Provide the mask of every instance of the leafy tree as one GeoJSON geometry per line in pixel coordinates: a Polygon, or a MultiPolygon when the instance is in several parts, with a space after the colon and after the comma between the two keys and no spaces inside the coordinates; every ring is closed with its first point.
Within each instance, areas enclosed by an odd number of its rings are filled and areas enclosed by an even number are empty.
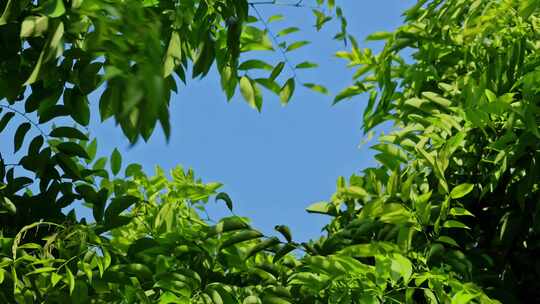
{"type": "MultiPolygon", "coordinates": [[[[348,187],[343,180],[338,185],[338,193],[329,203],[314,206],[314,211],[336,210],[334,220],[327,227],[331,252],[344,246],[350,241],[336,235],[351,235],[352,241],[371,244],[377,241],[393,241],[415,259],[415,269],[439,269],[464,281],[472,281],[489,295],[506,303],[521,303],[540,299],[538,280],[540,273],[534,257],[538,255],[539,233],[538,219],[539,177],[538,158],[540,154],[538,125],[539,121],[537,80],[538,72],[538,1],[420,1],[405,13],[406,24],[392,33],[374,33],[367,40],[384,40],[386,44],[382,52],[375,55],[368,49],[361,49],[355,44],[351,51],[337,54],[356,66],[355,83],[336,97],[336,101],[365,92],[370,96],[364,115],[364,127],[367,132],[383,122],[393,121],[396,130],[380,137],[375,147],[380,167],[366,169],[361,176],[352,176],[348,187]],[[344,212],[339,208],[343,203],[348,207],[344,212]]],[[[435,291],[439,301],[446,302],[441,292],[435,291]]],[[[471,291],[470,298],[477,298],[479,294],[471,291]]]]}
{"type": "MultiPolygon", "coordinates": [[[[13,135],[15,153],[20,150],[29,134],[40,132],[29,143],[26,155],[17,160],[18,152],[5,161],[5,156],[0,157],[0,178],[5,179],[1,200],[7,212],[0,219],[7,235],[14,235],[25,225],[44,219],[62,223],[64,216],[60,210],[77,200],[83,199],[90,204],[104,205],[110,195],[95,179],[107,179],[106,158],[95,159],[98,142],[80,129],[89,125],[92,109],[87,96],[94,93],[99,99],[99,115],[102,121],[113,117],[132,144],[140,138],[148,139],[159,121],[166,136],[170,134],[168,106],[171,92],[177,91],[177,80],[187,82],[186,73],[191,70],[192,77],[204,77],[214,64],[221,76],[221,83],[226,96],[230,99],[238,89],[251,106],[260,110],[262,105],[261,84],[282,97],[282,102],[287,103],[294,91],[295,81],[293,77],[278,86],[278,76],[283,73],[285,62],[277,62],[275,67],[258,58],[240,62],[239,54],[253,51],[280,48],[291,50],[301,45],[284,39],[280,47],[272,43],[265,27],[259,28],[254,24],[258,19],[248,14],[249,6],[247,1],[142,1],[136,0],[120,1],[90,0],[80,1],[49,0],[45,1],[3,1],[0,5],[0,44],[2,51],[0,57],[0,112],[0,133],[19,118],[22,122],[13,135]],[[99,203],[95,203],[82,185],[92,185],[99,194],[99,203]],[[267,74],[252,72],[262,76],[253,80],[246,72],[262,68],[267,74]],[[36,177],[18,177],[16,167],[23,169],[36,177]],[[24,193],[34,181],[39,185],[24,193]]],[[[116,176],[120,168],[119,154],[115,151],[110,160],[110,171],[116,176]]],[[[293,30],[289,29],[280,34],[284,36],[293,30]]]]}
{"type": "MultiPolygon", "coordinates": [[[[43,130],[46,123],[67,115],[79,125],[87,125],[90,113],[87,96],[95,90],[101,94],[99,111],[102,119],[113,116],[130,141],[149,138],[158,120],[168,135],[167,103],[177,75],[183,81],[189,63],[195,77],[206,75],[215,61],[227,97],[233,95],[237,86],[249,105],[261,110],[260,84],[279,95],[286,104],[295,88],[293,77],[280,86],[274,82],[287,63],[281,62],[274,66],[255,58],[240,63],[240,52],[278,47],[291,50],[306,43],[301,41],[275,47],[265,31],[251,25],[257,8],[243,1],[47,1],[8,1],[0,6],[1,76],[1,94],[8,102],[0,119],[0,132],[16,115],[25,120],[14,133],[14,148],[19,151],[30,128],[43,133],[34,138],[18,164],[7,164],[0,158],[1,181],[0,298],[5,303],[446,303],[517,303],[540,300],[538,255],[539,233],[539,155],[538,58],[539,2],[530,0],[420,1],[405,13],[405,24],[392,33],[373,33],[366,40],[385,40],[381,53],[362,48],[344,29],[335,38],[350,40],[351,50],[337,53],[356,69],[353,84],[336,96],[335,103],[365,93],[370,96],[363,116],[365,132],[372,132],[381,123],[394,122],[393,131],[380,135],[374,147],[379,165],[337,181],[337,191],[329,201],[312,204],[306,211],[332,217],[322,238],[299,244],[286,226],[275,226],[280,237],[264,235],[251,226],[248,219],[234,215],[213,223],[204,217],[204,204],[211,198],[222,200],[231,211],[234,205],[226,193],[218,193],[220,183],[202,183],[191,171],[177,167],[168,176],[158,167],[154,176],[147,176],[137,164],[122,167],[122,157],[115,149],[110,158],[96,158],[97,141],[75,127],[53,126],[47,136],[43,130]],[[93,210],[94,223],[78,220],[74,213],[64,215],[60,209],[81,200],[93,210]],[[271,73],[261,79],[238,72],[257,68],[271,73]],[[35,174],[35,178],[16,177],[17,168],[35,174]],[[23,102],[24,112],[15,107],[23,102]]],[[[318,28],[329,20],[320,10],[314,11],[318,28]]],[[[327,2],[345,27],[341,10],[328,0],[327,2]]],[[[325,91],[321,85],[303,84],[309,88],[325,91]]],[[[301,63],[297,68],[312,67],[313,63],[301,63]]]]}

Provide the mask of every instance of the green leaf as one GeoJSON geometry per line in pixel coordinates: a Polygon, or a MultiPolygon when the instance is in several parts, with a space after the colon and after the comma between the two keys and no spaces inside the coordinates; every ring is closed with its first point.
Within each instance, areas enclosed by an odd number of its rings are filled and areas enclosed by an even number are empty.
{"type": "Polygon", "coordinates": [[[140,238],[132,243],[129,247],[127,253],[128,257],[134,257],[138,254],[143,253],[150,251],[154,249],[158,252],[162,250],[162,248],[159,248],[160,244],[155,240],[151,238],[140,238]]]}
{"type": "Polygon", "coordinates": [[[312,62],[306,61],[305,61],[301,63],[296,65],[295,68],[298,69],[305,69],[314,68],[318,67],[318,64],[312,62]]]}
{"type": "Polygon", "coordinates": [[[108,195],[108,190],[105,188],[103,188],[97,192],[95,198],[95,200],[91,202],[93,206],[92,207],[92,213],[96,222],[101,223],[103,219],[104,211],[106,202],[108,195]]]}
{"type": "MultiPolygon", "coordinates": [[[[86,148],[87,154],[88,154],[90,158],[88,161],[88,163],[94,159],[96,155],[97,151],[97,139],[94,138],[86,148]]],[[[85,136],[84,133],[83,135],[85,136]]]]}
{"type": "Polygon", "coordinates": [[[76,280],[74,289],[71,295],[72,302],[88,303],[89,301],[88,291],[88,287],[86,283],[84,281],[80,280],[76,280]]]}
{"type": "Polygon", "coordinates": [[[333,104],[337,104],[339,102],[343,100],[360,94],[366,91],[365,87],[361,85],[354,85],[345,89],[338,94],[334,99],[333,104]]]}
{"type": "Polygon", "coordinates": [[[44,139],[42,135],[37,135],[39,136],[34,137],[30,143],[28,147],[28,155],[38,155],[40,152],[40,150],[44,143],[44,139]]]}
{"type": "Polygon", "coordinates": [[[328,90],[323,86],[311,83],[303,83],[303,87],[304,86],[316,92],[323,94],[328,94],[328,90]]]}
{"type": "Polygon", "coordinates": [[[280,232],[287,241],[288,242],[292,242],[292,236],[289,227],[288,227],[284,225],[277,225],[273,228],[277,231],[280,232]]]}
{"type": "Polygon", "coordinates": [[[283,20],[284,18],[284,16],[280,14],[276,15],[274,15],[270,17],[267,19],[267,23],[269,23],[283,20]]]}
{"type": "Polygon", "coordinates": [[[233,205],[232,201],[227,193],[223,192],[217,194],[215,199],[216,201],[221,200],[223,200],[226,204],[227,208],[231,211],[233,211],[233,205]]]}
{"type": "Polygon", "coordinates": [[[9,20],[11,14],[12,8],[12,4],[13,0],[8,0],[4,8],[4,11],[0,17],[0,26],[7,24],[7,23],[9,20]]]}
{"type": "Polygon", "coordinates": [[[381,222],[389,223],[399,225],[401,224],[414,223],[415,218],[414,217],[409,210],[408,211],[405,207],[398,203],[388,203],[383,205],[380,218],[381,222]]]}
{"type": "Polygon", "coordinates": [[[271,237],[259,243],[251,248],[246,255],[246,259],[247,259],[252,256],[259,252],[272,247],[273,247],[281,242],[280,241],[277,237],[271,237]]]}
{"type": "Polygon", "coordinates": [[[310,213],[316,213],[330,215],[336,215],[335,207],[331,204],[327,202],[318,202],[313,204],[306,208],[306,211],[310,213]]]}
{"type": "Polygon", "coordinates": [[[64,153],[67,155],[71,156],[75,156],[88,159],[90,158],[86,151],[80,145],[73,142],[64,142],[62,143],[61,143],[56,146],[60,152],[64,153]]]}
{"type": "Polygon", "coordinates": [[[0,132],[2,132],[8,124],[10,121],[15,115],[15,113],[13,112],[7,112],[0,120],[0,132]]]}
{"type": "Polygon", "coordinates": [[[275,263],[285,256],[289,253],[298,248],[296,246],[294,243],[286,243],[277,251],[273,258],[273,263],[275,263]]]}
{"type": "Polygon", "coordinates": [[[450,213],[450,215],[455,216],[473,216],[474,218],[474,215],[466,209],[464,208],[454,207],[456,208],[451,208],[450,213]]]}
{"type": "Polygon", "coordinates": [[[13,203],[9,198],[0,196],[0,205],[5,209],[11,214],[16,214],[17,210],[16,206],[13,203]]]}
{"type": "Polygon", "coordinates": [[[301,30],[297,27],[289,27],[280,31],[275,35],[278,37],[285,36],[299,31],[301,30]]]}
{"type": "Polygon", "coordinates": [[[124,211],[134,204],[140,201],[140,199],[134,196],[128,195],[119,197],[113,199],[105,211],[104,217],[106,222],[107,222],[117,217],[124,211]]]}
{"type": "Polygon", "coordinates": [[[333,18],[329,16],[326,16],[323,12],[319,10],[314,9],[312,10],[316,18],[316,22],[315,26],[318,32],[322,27],[324,27],[322,26],[333,18]]]}
{"type": "Polygon", "coordinates": [[[289,52],[295,50],[311,43],[308,41],[298,41],[289,45],[285,50],[285,52],[289,52]]]}
{"type": "Polygon", "coordinates": [[[246,231],[241,231],[235,234],[226,240],[221,244],[220,248],[225,248],[238,243],[259,238],[263,236],[263,234],[258,231],[254,230],[244,230],[246,231]]]}
{"type": "MultiPolygon", "coordinates": [[[[64,49],[64,47],[62,39],[64,35],[64,26],[63,22],[59,22],[57,27],[54,32],[50,40],[49,46],[51,47],[47,50],[49,51],[48,55],[49,59],[50,57],[57,58],[61,56],[64,49]]],[[[63,1],[61,0],[56,0],[59,1],[63,1]]]]}
{"type": "Polygon", "coordinates": [[[292,303],[285,299],[277,296],[268,295],[263,298],[262,303],[267,304],[292,304],[292,303]]]}
{"type": "Polygon", "coordinates": [[[69,268],[65,266],[66,272],[67,283],[69,287],[69,291],[70,295],[72,294],[75,288],[75,279],[73,274],[69,268]]]}
{"type": "Polygon", "coordinates": [[[69,89],[64,94],[64,103],[68,109],[71,116],[76,122],[84,126],[88,126],[90,119],[90,115],[89,102],[86,95],[82,93],[79,89],[69,89]]]}
{"type": "Polygon", "coordinates": [[[403,278],[404,284],[408,283],[411,277],[412,273],[412,264],[410,260],[399,254],[393,254],[392,259],[392,263],[391,270],[397,272],[403,278]]]}
{"type": "Polygon", "coordinates": [[[372,243],[368,244],[359,244],[348,246],[338,252],[341,254],[353,257],[372,257],[379,253],[376,247],[376,243],[372,243]]]}
{"type": "Polygon", "coordinates": [[[67,107],[63,105],[55,105],[53,106],[45,108],[42,112],[40,109],[39,118],[39,123],[42,124],[51,120],[58,117],[71,115],[70,114],[70,109],[67,107]]]}
{"type": "Polygon", "coordinates": [[[457,199],[461,198],[465,196],[473,190],[474,186],[473,184],[465,183],[460,185],[459,185],[452,189],[450,196],[453,199],[457,199]]]}
{"type": "Polygon", "coordinates": [[[279,95],[281,90],[280,86],[273,80],[269,79],[262,78],[258,78],[254,81],[260,84],[264,87],[277,95],[279,95]]]}
{"type": "Polygon", "coordinates": [[[175,68],[182,58],[182,51],[181,46],[180,35],[176,31],[172,31],[168,47],[164,62],[163,69],[163,77],[165,78],[172,74],[175,68]]]}
{"type": "Polygon", "coordinates": [[[469,227],[462,223],[458,221],[452,220],[447,220],[443,225],[443,227],[448,228],[455,228],[466,229],[470,229],[469,227]]]}
{"type": "Polygon", "coordinates": [[[289,78],[281,89],[280,93],[280,97],[282,105],[284,105],[288,104],[294,92],[295,88],[295,82],[294,78],[289,78]]]}
{"type": "Polygon", "coordinates": [[[240,90],[243,97],[248,104],[255,108],[256,108],[255,95],[255,91],[252,84],[251,80],[246,76],[242,76],[240,80],[240,90]]]}
{"type": "Polygon", "coordinates": [[[531,0],[533,1],[519,1],[519,12],[522,17],[526,19],[536,11],[537,11],[540,6],[540,3],[537,1],[531,0]]]}
{"type": "Polygon", "coordinates": [[[285,66],[285,62],[279,62],[274,68],[272,71],[270,76],[269,79],[273,81],[274,80],[280,75],[283,70],[283,69],[285,66]]]}
{"type": "Polygon", "coordinates": [[[53,129],[50,134],[51,137],[66,138],[84,140],[84,141],[88,140],[88,137],[83,133],[77,129],[76,128],[68,127],[58,127],[54,129],[53,129]]]}
{"type": "Polygon", "coordinates": [[[366,39],[367,41],[386,40],[392,37],[393,35],[393,33],[387,32],[376,32],[367,36],[366,39]]]}
{"type": "Polygon", "coordinates": [[[46,16],[29,16],[23,20],[21,27],[20,38],[30,37],[37,37],[42,36],[47,31],[49,18],[46,16]]]}
{"type": "Polygon", "coordinates": [[[45,52],[43,51],[42,51],[39,56],[37,62],[34,64],[33,65],[34,67],[31,73],[28,78],[23,85],[30,85],[37,81],[41,68],[42,65],[45,52]]]}
{"type": "Polygon", "coordinates": [[[52,18],[56,18],[62,16],[66,11],[63,0],[49,0],[43,8],[44,9],[43,13],[48,16],[52,18]]]}
{"type": "Polygon", "coordinates": [[[142,172],[142,166],[139,164],[131,164],[127,166],[125,170],[125,176],[127,177],[131,177],[136,175],[137,173],[142,172]]]}
{"type": "Polygon", "coordinates": [[[439,242],[451,245],[456,247],[460,247],[458,243],[453,239],[447,236],[441,236],[436,240],[439,242]]]}
{"type": "Polygon", "coordinates": [[[146,280],[151,279],[153,274],[149,267],[143,264],[139,263],[131,263],[126,265],[125,266],[125,270],[129,273],[134,274],[139,278],[143,280],[146,280]]]}
{"type": "Polygon", "coordinates": [[[269,64],[261,60],[256,59],[252,59],[246,61],[239,65],[238,69],[241,70],[261,69],[266,70],[271,70],[273,69],[272,65],[269,64]]]}
{"type": "Polygon", "coordinates": [[[30,276],[31,275],[44,273],[54,271],[58,268],[52,267],[40,267],[33,271],[26,273],[26,276],[30,276]]]}
{"type": "Polygon", "coordinates": [[[192,77],[195,78],[199,76],[203,77],[207,75],[214,61],[215,57],[215,52],[214,45],[210,37],[206,38],[208,39],[202,41],[199,47],[198,55],[193,64],[192,77]]]}
{"type": "Polygon", "coordinates": [[[108,159],[106,157],[102,157],[98,159],[97,159],[92,167],[92,170],[103,170],[105,167],[108,159]]]}
{"type": "Polygon", "coordinates": [[[55,287],[58,282],[62,279],[62,276],[55,272],[54,271],[51,275],[51,283],[52,287],[55,287]]]}
{"type": "Polygon", "coordinates": [[[424,92],[423,91],[422,96],[435,103],[441,106],[446,108],[450,106],[452,102],[449,100],[445,98],[444,98],[437,94],[433,92],[424,92]]]}
{"type": "Polygon", "coordinates": [[[19,246],[18,245],[18,249],[42,249],[42,246],[36,243],[26,243],[19,246]]]}
{"type": "Polygon", "coordinates": [[[249,295],[251,296],[247,296],[243,301],[242,304],[262,304],[262,302],[259,297],[253,295],[249,295]]]}
{"type": "Polygon", "coordinates": [[[214,226],[210,228],[207,234],[207,237],[211,237],[217,234],[220,234],[236,230],[247,229],[249,228],[249,226],[246,222],[246,221],[239,217],[234,216],[234,217],[223,218],[219,223],[214,226]]]}
{"type": "Polygon", "coordinates": [[[68,156],[64,154],[59,153],[54,157],[57,157],[58,163],[67,176],[73,179],[79,179],[81,178],[81,174],[79,169],[76,163],[68,156]]]}
{"type": "Polygon", "coordinates": [[[119,172],[121,168],[122,161],[122,157],[119,151],[115,148],[112,153],[110,159],[111,162],[110,163],[111,170],[114,175],[117,175],[119,172]]]}
{"type": "MultiPolygon", "coordinates": [[[[328,7],[331,11],[334,8],[335,4],[335,0],[328,0],[328,7]]],[[[338,9],[338,16],[340,15],[339,10],[340,10],[338,6],[337,11],[338,9]]]]}
{"type": "Polygon", "coordinates": [[[30,123],[26,122],[20,125],[17,129],[14,136],[14,153],[18,151],[21,147],[23,143],[25,137],[27,133],[30,129],[31,127],[30,123]]]}
{"type": "Polygon", "coordinates": [[[219,304],[225,304],[221,296],[217,291],[212,289],[211,291],[210,289],[210,293],[211,301],[213,301],[208,303],[219,304]]]}

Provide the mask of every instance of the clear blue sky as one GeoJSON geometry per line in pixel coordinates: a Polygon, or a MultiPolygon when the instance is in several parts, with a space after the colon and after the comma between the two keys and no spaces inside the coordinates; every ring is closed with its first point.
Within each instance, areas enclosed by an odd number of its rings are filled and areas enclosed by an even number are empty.
{"type": "MultiPolygon", "coordinates": [[[[195,173],[205,181],[217,181],[224,184],[222,190],[228,192],[234,203],[236,214],[251,218],[255,227],[272,234],[274,225],[283,224],[290,226],[296,240],[302,241],[319,236],[322,226],[328,222],[328,217],[306,213],[304,209],[313,202],[329,199],[335,190],[335,181],[339,175],[347,176],[375,163],[367,146],[358,147],[362,138],[361,117],[366,98],[360,97],[331,106],[332,98],[299,87],[289,105],[283,108],[275,96],[265,94],[262,114],[249,107],[238,94],[228,104],[219,86],[219,80],[212,71],[204,80],[190,80],[171,101],[171,114],[172,136],[167,144],[159,128],[148,143],[142,142],[131,148],[119,129],[110,120],[100,125],[94,113],[91,132],[99,141],[99,154],[109,155],[115,146],[122,152],[125,162],[140,162],[149,173],[157,164],[167,170],[179,164],[194,169],[195,173]]],[[[313,41],[311,45],[290,53],[289,60],[296,63],[308,60],[321,64],[318,69],[303,71],[298,74],[300,81],[324,84],[334,94],[351,83],[352,71],[347,69],[343,60],[334,57],[333,52],[344,49],[343,44],[330,39],[337,31],[337,22],[332,22],[319,33],[313,28],[314,17],[310,9],[279,6],[257,6],[264,17],[277,13],[285,14],[286,20],[270,24],[274,33],[287,26],[297,25],[303,30],[291,37],[313,41]]],[[[375,31],[392,30],[402,23],[401,13],[414,1],[392,0],[374,1],[344,0],[337,3],[343,7],[349,23],[348,29],[365,48],[363,38],[375,31]]],[[[208,206],[210,214],[214,220],[229,213],[224,206],[211,201],[208,206]]],[[[2,135],[0,149],[7,157],[12,151],[12,142],[2,135]]],[[[81,215],[90,214],[89,210],[77,209],[81,215]]],[[[270,54],[268,58],[279,60],[281,58],[270,54]]],[[[97,104],[97,98],[90,98],[93,104],[97,104]]]]}

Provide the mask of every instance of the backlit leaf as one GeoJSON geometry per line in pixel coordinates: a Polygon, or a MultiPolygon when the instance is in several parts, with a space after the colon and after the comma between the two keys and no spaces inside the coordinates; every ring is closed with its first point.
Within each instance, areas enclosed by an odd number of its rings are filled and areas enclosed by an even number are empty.
{"type": "Polygon", "coordinates": [[[321,85],[319,85],[311,83],[303,83],[303,87],[304,86],[316,92],[323,94],[328,94],[328,92],[327,88],[321,85]]]}
{"type": "Polygon", "coordinates": [[[295,88],[295,82],[294,78],[289,78],[281,89],[280,93],[280,97],[282,105],[284,105],[288,104],[294,92],[295,88]]]}

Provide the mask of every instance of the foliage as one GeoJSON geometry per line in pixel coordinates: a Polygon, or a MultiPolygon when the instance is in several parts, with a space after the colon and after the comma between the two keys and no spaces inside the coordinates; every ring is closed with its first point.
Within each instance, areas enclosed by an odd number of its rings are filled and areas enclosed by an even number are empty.
{"type": "Polygon", "coordinates": [[[139,138],[148,139],[159,121],[167,137],[170,133],[168,105],[171,93],[177,90],[177,79],[187,83],[186,74],[190,69],[193,77],[204,77],[215,64],[223,89],[229,99],[233,96],[240,82],[239,89],[250,105],[261,110],[262,98],[258,82],[270,88],[287,103],[294,92],[295,78],[287,78],[283,61],[273,66],[263,61],[264,56],[241,62],[240,54],[260,50],[289,49],[295,42],[284,40],[278,46],[270,41],[266,22],[248,13],[250,6],[245,0],[199,1],[139,1],[73,0],[9,1],[0,3],[0,101],[0,132],[8,132],[13,124],[14,153],[6,161],[6,155],[0,155],[0,178],[3,184],[0,194],[0,202],[5,211],[0,216],[4,235],[13,236],[26,225],[42,220],[60,223],[66,219],[61,210],[80,200],[92,205],[104,206],[112,194],[103,183],[121,170],[121,158],[118,151],[114,151],[110,158],[96,158],[97,140],[81,130],[89,125],[92,114],[99,115],[102,121],[113,117],[131,142],[135,143],[139,138]],[[99,98],[99,105],[92,106],[88,98],[89,94],[99,98]],[[261,67],[272,69],[269,76],[255,72],[261,67]],[[261,78],[252,79],[248,72],[261,78]],[[285,77],[283,86],[276,84],[285,77]],[[25,143],[25,137],[35,136],[25,143]],[[33,174],[33,178],[22,175],[33,174]]]}
{"type": "Polygon", "coordinates": [[[344,90],[335,101],[366,91],[370,96],[364,115],[364,127],[367,131],[384,122],[393,121],[395,131],[380,137],[374,148],[381,166],[364,170],[364,175],[351,177],[349,186],[340,183],[341,189],[325,209],[339,208],[344,199],[348,211],[339,212],[328,228],[330,236],[348,233],[365,244],[383,240],[396,242],[405,250],[421,254],[424,263],[415,262],[415,266],[443,268],[456,274],[461,280],[472,281],[493,297],[507,303],[520,303],[540,299],[538,280],[540,272],[534,257],[539,253],[539,171],[538,162],[540,155],[538,124],[540,115],[538,104],[538,1],[483,1],[421,1],[405,13],[406,24],[393,33],[376,33],[367,38],[386,40],[384,50],[377,55],[354,44],[352,51],[337,54],[357,67],[354,85],[344,90]],[[360,234],[352,224],[359,221],[363,226],[360,234]]]}
{"type": "MultiPolygon", "coordinates": [[[[50,121],[61,123],[66,115],[82,126],[88,125],[90,113],[87,96],[95,91],[101,94],[99,111],[102,119],[114,116],[130,141],[149,138],[158,120],[168,135],[168,105],[170,92],[176,88],[173,72],[183,81],[190,61],[194,77],[206,75],[215,61],[225,94],[230,98],[237,88],[250,105],[261,110],[260,84],[280,96],[282,103],[288,103],[295,89],[295,78],[288,78],[281,87],[276,82],[289,60],[272,65],[258,58],[239,62],[242,51],[282,49],[284,53],[306,44],[300,41],[275,46],[277,37],[296,31],[291,27],[272,36],[267,25],[281,18],[276,16],[264,21],[262,30],[249,24],[262,17],[255,6],[243,1],[51,1],[8,1],[0,5],[0,43],[1,47],[0,93],[9,103],[1,105],[0,133],[16,115],[24,120],[13,134],[15,152],[23,147],[25,135],[34,128],[42,133],[32,140],[19,163],[8,165],[0,157],[0,202],[2,206],[0,249],[0,301],[7,303],[447,303],[516,303],[540,300],[538,255],[539,211],[539,108],[537,103],[539,2],[527,0],[420,1],[405,13],[405,24],[392,33],[374,33],[366,39],[386,41],[380,54],[360,47],[353,36],[347,36],[345,18],[331,0],[326,3],[341,21],[342,30],[335,38],[350,42],[352,50],[336,53],[355,67],[354,84],[335,96],[335,103],[366,92],[370,96],[363,118],[366,133],[386,122],[395,123],[392,132],[380,135],[374,147],[379,165],[337,182],[337,191],[328,202],[314,203],[306,211],[331,216],[324,237],[305,243],[297,243],[287,226],[275,226],[280,237],[263,235],[249,224],[249,220],[234,214],[215,223],[205,217],[205,205],[211,198],[222,201],[233,212],[233,202],[227,194],[218,192],[220,183],[202,183],[192,171],[177,167],[168,176],[159,168],[149,177],[137,163],[122,167],[122,155],[115,149],[109,157],[96,158],[97,141],[75,127],[53,126],[47,136],[42,128],[50,121]],[[78,220],[73,211],[65,216],[61,209],[80,201],[93,210],[94,223],[78,220]],[[237,71],[268,71],[270,75],[259,79],[237,71]],[[20,172],[35,173],[35,178],[17,176],[20,172]],[[15,107],[24,100],[24,112],[15,107]]],[[[313,12],[318,29],[330,19],[319,8],[313,12]]],[[[326,94],[325,87],[308,83],[304,86],[326,94]]],[[[294,68],[316,67],[315,63],[302,62],[294,68]]]]}

